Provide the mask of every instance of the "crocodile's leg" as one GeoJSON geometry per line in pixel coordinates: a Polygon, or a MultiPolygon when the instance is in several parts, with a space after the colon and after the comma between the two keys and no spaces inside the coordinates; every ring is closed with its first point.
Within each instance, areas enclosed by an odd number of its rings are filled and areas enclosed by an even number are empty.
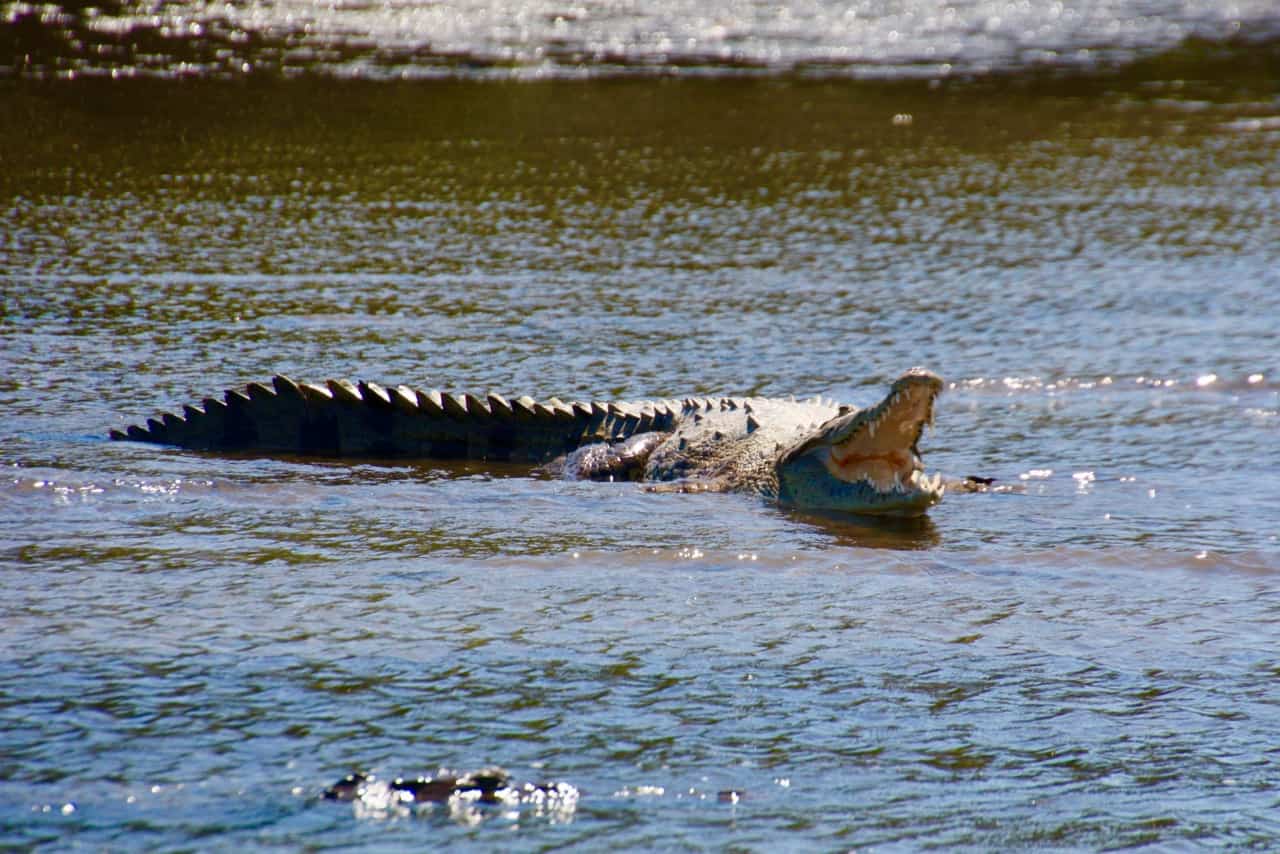
{"type": "Polygon", "coordinates": [[[586,479],[600,481],[630,481],[642,479],[649,456],[668,434],[660,432],[647,432],[616,442],[605,442],[588,445],[578,449],[547,466],[545,471],[569,479],[586,479]]]}

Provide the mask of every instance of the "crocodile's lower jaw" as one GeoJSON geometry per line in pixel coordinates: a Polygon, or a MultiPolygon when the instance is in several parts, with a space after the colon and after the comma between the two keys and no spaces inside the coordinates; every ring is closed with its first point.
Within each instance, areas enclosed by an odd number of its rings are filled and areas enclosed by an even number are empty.
{"type": "Polygon", "coordinates": [[[911,450],[898,450],[875,454],[859,454],[849,451],[842,455],[837,447],[833,446],[819,453],[825,468],[832,476],[847,483],[864,483],[879,492],[887,494],[906,495],[914,493],[935,494],[935,501],[940,500],[944,491],[941,474],[925,475],[921,459],[911,450]]]}
{"type": "Polygon", "coordinates": [[[922,514],[941,500],[945,489],[939,476],[926,477],[919,469],[909,469],[905,475],[885,483],[878,483],[876,478],[855,472],[845,472],[851,477],[832,476],[824,459],[827,449],[817,449],[791,461],[779,474],[779,502],[798,508],[870,515],[916,516],[922,514]]]}

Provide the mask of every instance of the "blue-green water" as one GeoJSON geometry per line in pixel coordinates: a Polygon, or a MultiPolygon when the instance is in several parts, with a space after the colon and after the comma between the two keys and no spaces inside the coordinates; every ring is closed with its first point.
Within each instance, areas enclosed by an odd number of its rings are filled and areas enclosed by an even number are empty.
{"type": "MultiPolygon", "coordinates": [[[[1270,48],[1233,43],[1164,55],[1162,44],[1131,46],[1118,74],[1041,74],[1027,63],[962,83],[898,69],[889,80],[727,63],[656,77],[649,59],[609,66],[608,79],[494,80],[494,64],[435,80],[354,80],[347,60],[303,78],[13,79],[0,84],[0,126],[24,129],[0,153],[0,847],[113,850],[362,847],[777,849],[1274,846],[1280,837],[1280,455],[1280,327],[1280,100],[1270,48]],[[863,404],[914,363],[949,381],[923,449],[929,471],[991,476],[1008,491],[947,497],[920,525],[794,515],[743,496],[652,494],[635,485],[562,482],[489,467],[228,458],[106,440],[106,431],[274,372],[547,397],[621,399],[725,393],[824,395],[863,404]],[[380,811],[320,799],[322,789],[356,768],[390,777],[499,763],[521,780],[562,779],[582,790],[576,808],[380,811]]],[[[416,77],[445,74],[419,51],[416,77]]]]}

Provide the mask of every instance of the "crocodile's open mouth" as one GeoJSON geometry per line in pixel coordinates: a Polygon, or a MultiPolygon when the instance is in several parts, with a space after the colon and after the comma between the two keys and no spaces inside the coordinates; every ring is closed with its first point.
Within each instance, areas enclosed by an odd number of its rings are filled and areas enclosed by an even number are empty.
{"type": "Polygon", "coordinates": [[[851,483],[866,482],[882,493],[933,493],[940,499],[945,489],[940,474],[926,475],[918,449],[918,442],[926,424],[932,425],[934,400],[941,390],[941,381],[932,375],[910,374],[898,381],[886,399],[876,406],[860,412],[833,437],[819,455],[825,467],[832,476],[851,483]]]}
{"type": "Polygon", "coordinates": [[[940,500],[945,490],[940,474],[927,475],[918,449],[918,442],[926,424],[932,424],[935,400],[944,385],[940,377],[924,369],[912,369],[897,380],[884,400],[875,406],[841,415],[824,424],[820,432],[789,452],[786,459],[795,460],[805,455],[819,462],[830,476],[843,483],[870,487],[875,493],[874,502],[889,505],[927,506],[940,500]]]}

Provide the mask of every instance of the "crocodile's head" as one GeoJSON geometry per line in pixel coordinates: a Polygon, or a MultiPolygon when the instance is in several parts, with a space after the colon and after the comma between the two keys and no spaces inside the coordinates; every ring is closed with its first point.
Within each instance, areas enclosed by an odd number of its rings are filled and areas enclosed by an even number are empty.
{"type": "Polygon", "coordinates": [[[916,516],[941,500],[944,490],[940,475],[926,476],[917,445],[925,424],[932,424],[934,401],[944,384],[937,374],[915,367],[895,381],[885,399],[873,407],[845,412],[827,421],[781,454],[777,464],[780,502],[802,508],[865,514],[916,516]]]}

